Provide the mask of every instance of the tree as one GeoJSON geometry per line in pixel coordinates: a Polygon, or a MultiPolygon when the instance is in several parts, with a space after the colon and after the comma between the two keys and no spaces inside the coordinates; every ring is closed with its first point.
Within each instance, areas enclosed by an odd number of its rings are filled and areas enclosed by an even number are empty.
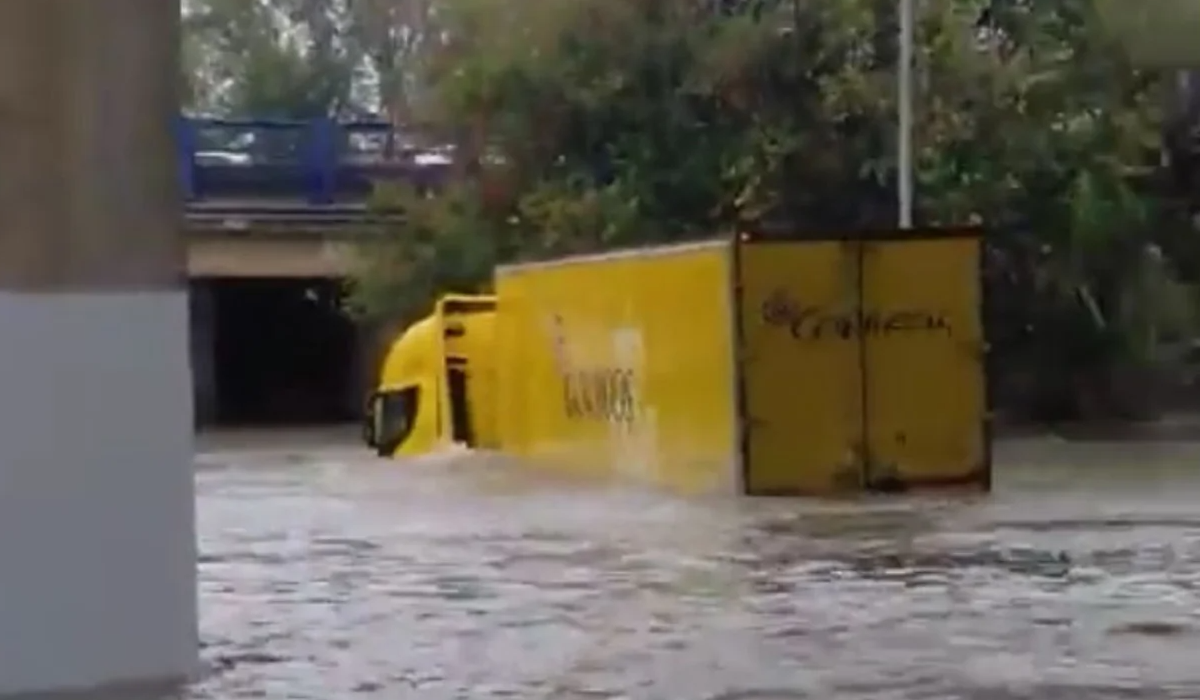
{"type": "Polygon", "coordinates": [[[385,115],[397,123],[409,122],[412,99],[418,95],[417,70],[428,37],[434,34],[434,0],[193,0],[185,11],[185,77],[189,108],[202,112],[250,117],[307,118],[317,116],[385,115]]]}
{"type": "Polygon", "coordinates": [[[433,0],[346,0],[348,13],[346,31],[356,41],[364,55],[374,79],[380,111],[396,124],[407,124],[413,122],[413,104],[420,96],[421,62],[428,52],[431,42],[436,44],[437,34],[433,0]]]}
{"type": "Polygon", "coordinates": [[[321,0],[197,0],[185,14],[184,28],[192,59],[190,67],[196,77],[193,106],[207,112],[243,116],[289,118],[301,118],[358,112],[355,90],[362,57],[358,47],[341,39],[341,17],[333,5],[321,0]]]}
{"type": "MultiPolygon", "coordinates": [[[[484,288],[494,262],[704,236],[741,227],[854,228],[891,225],[894,218],[895,86],[894,3],[877,0],[696,2],[692,0],[547,0],[516,5],[495,0],[444,0],[437,11],[442,40],[423,47],[424,114],[456,138],[462,176],[437,199],[392,194],[409,208],[408,223],[371,248],[357,285],[359,305],[376,314],[414,315],[436,290],[484,288]]],[[[1003,355],[1017,367],[1048,368],[1047,378],[1147,362],[1154,338],[1179,326],[1186,313],[1162,314],[1163,299],[1179,302],[1177,261],[1158,253],[1177,249],[1193,232],[1148,186],[1148,168],[1157,158],[1165,76],[1135,69],[1089,1],[1049,3],[960,0],[920,3],[918,59],[921,89],[917,135],[919,219],[928,224],[984,223],[995,232],[992,254],[1003,355]],[[1058,332],[1073,328],[1067,343],[1058,332]]],[[[1065,413],[1083,411],[1075,383],[1055,390],[1065,413]]]]}

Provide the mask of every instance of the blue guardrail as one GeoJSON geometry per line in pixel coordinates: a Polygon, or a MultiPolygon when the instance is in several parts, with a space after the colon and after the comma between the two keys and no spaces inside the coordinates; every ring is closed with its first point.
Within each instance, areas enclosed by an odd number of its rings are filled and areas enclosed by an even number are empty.
{"type": "Polygon", "coordinates": [[[322,206],[365,201],[377,182],[389,180],[419,180],[436,178],[447,164],[416,161],[402,135],[387,122],[338,122],[330,118],[301,121],[251,119],[215,119],[180,117],[176,124],[179,174],[184,195],[189,204],[238,200],[279,200],[322,206]]]}

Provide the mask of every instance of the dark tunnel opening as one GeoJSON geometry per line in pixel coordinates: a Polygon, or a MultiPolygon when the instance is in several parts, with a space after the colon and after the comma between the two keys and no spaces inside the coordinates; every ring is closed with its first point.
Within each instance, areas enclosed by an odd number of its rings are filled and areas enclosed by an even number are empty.
{"type": "Polygon", "coordinates": [[[315,278],[298,279],[221,278],[193,281],[193,357],[198,425],[202,427],[266,427],[332,424],[355,420],[359,413],[359,333],[341,306],[341,285],[338,280],[315,278]]]}

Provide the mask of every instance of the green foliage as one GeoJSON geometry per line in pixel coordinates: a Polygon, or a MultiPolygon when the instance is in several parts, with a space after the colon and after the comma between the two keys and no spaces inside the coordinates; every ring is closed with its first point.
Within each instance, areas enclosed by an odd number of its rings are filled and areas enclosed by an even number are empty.
{"type": "MultiPolygon", "coordinates": [[[[459,173],[433,198],[397,189],[380,199],[405,210],[405,221],[364,248],[353,297],[361,313],[411,317],[439,291],[485,289],[494,263],[713,235],[744,227],[844,229],[891,226],[896,218],[896,3],[892,0],[542,0],[526,3],[480,0],[427,0],[203,0],[194,12],[194,91],[199,102],[232,111],[330,112],[365,103],[368,84],[391,113],[434,124],[456,143],[459,173]]],[[[994,319],[1001,357],[1065,376],[1079,368],[1148,361],[1159,339],[1192,334],[1193,278],[1200,273],[1200,250],[1185,212],[1157,194],[1154,177],[1174,76],[1131,64],[1129,25],[1114,24],[1113,3],[978,0],[920,1],[917,20],[915,148],[918,222],[933,225],[984,224],[992,233],[994,319]]]]}
{"type": "MultiPolygon", "coordinates": [[[[476,246],[480,260],[537,257],[709,235],[742,227],[851,228],[890,226],[895,218],[895,4],[873,0],[809,3],[780,1],[699,3],[688,0],[553,0],[515,5],[497,0],[446,0],[439,15],[449,40],[427,61],[431,116],[458,137],[463,179],[440,204],[429,234],[453,250],[476,246]],[[460,206],[464,182],[489,195],[478,208],[460,206]]],[[[1146,194],[1146,174],[1158,155],[1166,76],[1136,69],[1089,1],[1034,2],[918,2],[916,158],[919,220],[933,225],[984,224],[995,232],[993,253],[1011,265],[1005,316],[992,320],[1012,343],[1006,353],[1053,369],[1144,361],[1160,336],[1189,333],[1191,295],[1159,251],[1174,248],[1191,229],[1146,194]]],[[[485,285],[488,267],[454,263],[459,282],[485,285]]],[[[390,241],[398,250],[440,245],[403,234],[403,228],[390,241]]],[[[362,278],[390,274],[377,266],[362,278]]]]}
{"type": "MultiPolygon", "coordinates": [[[[894,219],[895,81],[892,4],[861,0],[820,3],[758,2],[751,11],[712,12],[689,0],[547,0],[518,7],[496,0],[446,0],[441,21],[451,40],[430,62],[431,111],[472,159],[487,149],[504,157],[501,176],[512,206],[487,208],[493,224],[517,229],[523,254],[532,255],[709,234],[734,227],[784,222],[792,226],[851,227],[887,225],[894,219]]],[[[1144,164],[1158,141],[1155,80],[1130,69],[1081,0],[1036,8],[1017,2],[995,11],[988,0],[963,0],[953,3],[920,3],[918,152],[920,209],[926,223],[987,222],[996,226],[1036,226],[1046,242],[1074,256],[1071,192],[1082,173],[1110,188],[1144,164]]]]}
{"type": "Polygon", "coordinates": [[[184,82],[187,107],[198,111],[239,116],[302,118],[313,116],[380,113],[399,119],[406,117],[416,96],[415,76],[422,48],[433,31],[433,0],[192,0],[184,4],[184,82]]]}
{"type": "Polygon", "coordinates": [[[407,187],[384,188],[377,194],[377,205],[406,211],[404,227],[381,230],[377,239],[360,246],[358,264],[362,273],[349,285],[351,311],[365,318],[411,321],[428,312],[428,304],[436,295],[449,292],[471,293],[485,291],[498,256],[494,244],[475,227],[480,220],[478,191],[468,186],[455,186],[434,198],[407,187]]]}

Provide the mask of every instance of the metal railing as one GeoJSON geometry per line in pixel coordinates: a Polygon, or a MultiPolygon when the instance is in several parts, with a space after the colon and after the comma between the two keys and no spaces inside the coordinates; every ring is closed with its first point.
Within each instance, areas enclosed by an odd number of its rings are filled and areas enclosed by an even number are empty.
{"type": "Polygon", "coordinates": [[[179,172],[183,193],[189,205],[271,201],[317,206],[363,203],[380,181],[405,180],[432,186],[449,166],[449,158],[416,146],[390,124],[383,122],[338,122],[332,119],[316,119],[307,121],[218,119],[180,117],[176,126],[179,172]]]}

